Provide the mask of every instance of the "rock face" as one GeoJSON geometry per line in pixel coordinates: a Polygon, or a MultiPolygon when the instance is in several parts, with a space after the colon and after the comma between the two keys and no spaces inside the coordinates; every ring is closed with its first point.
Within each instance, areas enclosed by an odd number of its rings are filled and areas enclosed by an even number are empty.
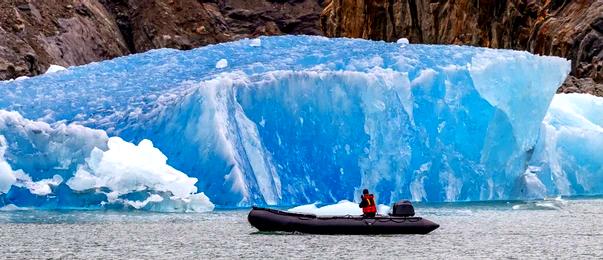
{"type": "Polygon", "coordinates": [[[603,84],[599,84],[595,82],[592,78],[577,78],[570,75],[558,91],[560,93],[586,93],[594,95],[603,97],[603,84]]]}
{"type": "Polygon", "coordinates": [[[603,0],[418,0],[327,0],[321,18],[321,26],[326,35],[332,37],[359,37],[378,40],[394,41],[400,38],[408,38],[410,42],[423,43],[466,44],[496,48],[508,48],[528,51],[540,54],[561,56],[572,60],[572,76],[560,91],[602,93],[603,76],[603,0]],[[592,81],[581,79],[589,77],[592,81]],[[588,91],[581,88],[588,87],[588,91]]]}
{"type": "Polygon", "coordinates": [[[319,22],[319,16],[322,9],[318,0],[293,0],[289,1],[263,0],[232,0],[210,1],[186,0],[143,0],[139,1],[113,0],[103,0],[104,4],[113,14],[132,52],[141,52],[152,49],[166,47],[182,49],[188,49],[209,44],[262,35],[295,34],[321,34],[319,22]]]}
{"type": "Polygon", "coordinates": [[[0,80],[36,75],[45,72],[50,64],[66,66],[83,64],[163,47],[185,49],[247,37],[262,35],[291,34],[321,34],[319,19],[322,8],[320,0],[219,0],[209,1],[187,0],[2,0],[0,4],[0,80]]]}
{"type": "Polygon", "coordinates": [[[93,0],[50,0],[2,0],[0,4],[0,80],[43,73],[50,64],[55,64],[65,66],[83,64],[127,54],[128,50],[120,32],[103,5],[93,0]]]}

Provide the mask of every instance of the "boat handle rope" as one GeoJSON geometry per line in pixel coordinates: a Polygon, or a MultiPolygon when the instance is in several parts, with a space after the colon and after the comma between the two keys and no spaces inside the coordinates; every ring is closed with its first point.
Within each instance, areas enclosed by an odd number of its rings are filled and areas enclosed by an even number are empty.
{"type": "Polygon", "coordinates": [[[395,218],[392,218],[388,219],[384,219],[383,223],[384,222],[388,222],[389,221],[397,223],[403,223],[407,221],[413,223],[413,222],[417,222],[421,220],[421,218],[404,218],[398,219],[402,221],[399,221],[395,218]]]}
{"type": "Polygon", "coordinates": [[[381,222],[390,222],[399,223],[403,223],[407,221],[407,219],[403,218],[399,220],[402,220],[400,221],[393,219],[386,219],[381,222]]]}

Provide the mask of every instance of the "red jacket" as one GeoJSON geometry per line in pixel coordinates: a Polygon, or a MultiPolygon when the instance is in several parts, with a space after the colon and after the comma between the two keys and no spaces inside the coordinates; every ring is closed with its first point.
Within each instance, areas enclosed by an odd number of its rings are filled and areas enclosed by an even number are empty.
{"type": "Polygon", "coordinates": [[[369,194],[365,196],[362,196],[362,201],[360,204],[360,206],[365,214],[368,213],[375,213],[377,212],[377,208],[374,200],[374,196],[373,194],[369,194]]]}

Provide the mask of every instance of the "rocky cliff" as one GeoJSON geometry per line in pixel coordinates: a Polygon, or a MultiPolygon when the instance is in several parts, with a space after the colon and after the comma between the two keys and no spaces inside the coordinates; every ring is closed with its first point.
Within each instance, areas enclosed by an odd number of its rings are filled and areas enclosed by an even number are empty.
{"type": "Polygon", "coordinates": [[[318,0],[218,0],[210,1],[188,0],[101,0],[113,16],[124,36],[131,52],[141,52],[152,49],[166,47],[182,49],[188,49],[209,44],[262,35],[297,34],[321,34],[319,23],[319,18],[322,8],[318,0]]]}
{"type": "Polygon", "coordinates": [[[0,4],[0,80],[29,75],[36,75],[45,71],[49,64],[68,65],[77,65],[128,54],[128,50],[120,31],[103,5],[93,0],[70,1],[50,0],[37,0],[33,1],[21,0],[2,0],[0,4]]]}
{"type": "Polygon", "coordinates": [[[541,54],[561,56],[572,60],[572,75],[560,90],[564,92],[587,92],[603,96],[603,0],[327,0],[321,16],[321,26],[327,36],[336,37],[358,37],[377,40],[395,41],[400,38],[406,38],[415,43],[423,43],[466,44],[496,48],[508,48],[528,51],[541,54]]]}
{"type": "Polygon", "coordinates": [[[0,5],[0,80],[36,75],[45,72],[50,63],[65,66],[78,65],[162,47],[188,49],[204,45],[260,35],[293,34],[321,34],[319,18],[322,9],[320,0],[217,0],[209,1],[187,0],[1,0],[0,5]]]}

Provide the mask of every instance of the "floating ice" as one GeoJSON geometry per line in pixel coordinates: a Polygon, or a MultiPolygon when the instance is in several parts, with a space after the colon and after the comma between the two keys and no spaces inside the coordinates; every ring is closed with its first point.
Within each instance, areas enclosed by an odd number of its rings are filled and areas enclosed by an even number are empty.
{"type": "MultiPolygon", "coordinates": [[[[292,208],[287,211],[297,213],[313,214],[319,216],[347,215],[363,215],[362,210],[357,203],[351,202],[347,200],[343,200],[335,204],[322,206],[317,208],[316,203],[299,206],[292,208]]],[[[378,210],[378,214],[386,215],[390,212],[390,207],[386,205],[379,204],[377,208],[378,210]]]]}
{"type": "Polygon", "coordinates": [[[218,69],[222,69],[227,67],[228,65],[228,61],[225,59],[221,59],[216,63],[215,68],[218,69]]]}
{"type": "Polygon", "coordinates": [[[257,47],[261,46],[261,40],[260,38],[256,38],[251,40],[249,45],[253,47],[257,47]]]}
{"type": "Polygon", "coordinates": [[[164,211],[207,211],[213,209],[213,205],[203,193],[197,193],[196,178],[192,178],[166,164],[167,158],[147,140],[141,141],[139,145],[128,143],[117,137],[108,138],[105,132],[71,124],[57,123],[53,125],[24,119],[17,113],[0,110],[0,192],[4,193],[0,205],[13,204],[17,206],[54,208],[58,207],[93,208],[105,205],[112,207],[123,205],[139,209],[146,209],[164,211]]]}
{"type": "Polygon", "coordinates": [[[196,193],[197,189],[194,185],[198,180],[190,177],[166,164],[167,158],[148,140],[143,140],[137,145],[126,142],[117,136],[108,139],[108,151],[103,151],[95,147],[84,167],[80,167],[73,178],[68,181],[67,185],[76,191],[81,191],[106,187],[115,192],[118,196],[130,193],[141,189],[141,188],[170,193],[179,198],[185,198],[191,194],[196,193]]]}
{"type": "MultiPolygon", "coordinates": [[[[197,178],[192,178],[166,164],[167,158],[148,140],[143,140],[137,145],[126,142],[117,136],[108,139],[108,151],[103,151],[94,147],[85,165],[81,166],[67,184],[73,191],[82,191],[106,188],[112,192],[108,197],[110,203],[121,202],[138,209],[146,207],[150,203],[161,203],[165,198],[154,193],[171,194],[167,200],[189,202],[193,201],[205,203],[205,208],[201,211],[211,211],[214,206],[204,194],[193,196],[198,191],[195,185],[197,178]],[[126,199],[122,200],[116,198],[142,191],[148,191],[153,193],[145,199],[134,201],[126,199]]],[[[188,207],[185,211],[192,211],[188,207]]]]}
{"type": "Polygon", "coordinates": [[[46,74],[53,73],[61,71],[67,70],[66,68],[58,65],[50,65],[46,72],[45,72],[46,74]]]}
{"type": "Polygon", "coordinates": [[[17,177],[17,181],[14,185],[18,187],[23,187],[29,190],[32,195],[44,196],[52,194],[52,189],[58,186],[63,182],[63,178],[59,175],[55,175],[50,179],[44,179],[37,181],[32,181],[31,177],[22,171],[18,171],[16,175],[17,177]]]}
{"type": "Polygon", "coordinates": [[[12,204],[10,204],[0,207],[0,211],[5,212],[10,212],[14,211],[27,210],[27,208],[24,208],[18,207],[12,204]]]}
{"type": "Polygon", "coordinates": [[[550,198],[544,197],[544,199],[540,200],[526,201],[516,205],[512,205],[512,209],[517,210],[562,210],[569,203],[559,196],[554,198],[550,198]]]}
{"type": "Polygon", "coordinates": [[[397,40],[396,43],[401,44],[408,44],[410,43],[408,39],[406,38],[401,38],[397,40]]]}
{"type": "MultiPolygon", "coordinates": [[[[169,165],[199,180],[195,186],[219,206],[243,206],[255,204],[296,205],[318,201],[329,203],[356,198],[363,188],[369,188],[385,204],[404,198],[427,201],[481,200],[521,197],[521,188],[534,182],[524,174],[534,158],[534,149],[541,134],[541,124],[554,93],[569,72],[570,63],[562,58],[537,56],[524,52],[457,46],[408,45],[401,49],[399,44],[361,40],[301,36],[261,37],[261,48],[250,46],[249,39],[185,51],[163,49],[69,69],[65,72],[45,75],[25,80],[0,83],[0,108],[17,111],[27,118],[53,123],[74,123],[101,130],[130,142],[148,139],[167,156],[169,165]],[[218,68],[216,61],[228,58],[228,67],[218,68]]],[[[36,164],[37,160],[45,162],[48,157],[32,157],[15,146],[16,141],[7,137],[8,144],[25,153],[11,153],[7,160],[12,169],[23,169],[35,181],[52,178],[57,173],[67,182],[71,176],[56,169],[74,174],[93,148],[107,143],[88,145],[74,143],[66,147],[88,147],[75,150],[71,161],[36,164]]],[[[166,203],[145,197],[124,198],[136,206],[166,203]]],[[[598,178],[593,172],[575,174],[581,183],[590,183],[598,178]]],[[[550,194],[553,184],[541,177],[547,170],[542,166],[543,171],[535,174],[550,194]]],[[[585,192],[597,190],[598,184],[591,185],[585,192]]],[[[87,144],[98,143],[90,135],[87,144]]],[[[39,141],[53,143],[48,137],[39,141]]]]}

